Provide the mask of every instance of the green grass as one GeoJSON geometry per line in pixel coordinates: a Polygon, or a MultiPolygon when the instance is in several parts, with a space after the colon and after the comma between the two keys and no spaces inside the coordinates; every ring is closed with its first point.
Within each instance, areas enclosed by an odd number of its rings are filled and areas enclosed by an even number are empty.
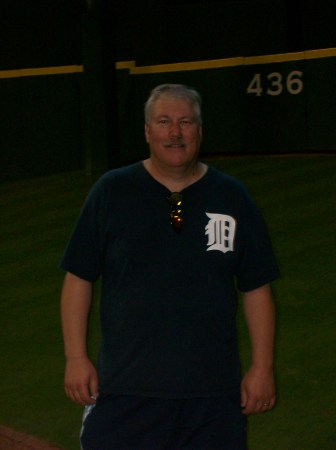
{"type": "MultiPolygon", "coordinates": [[[[336,305],[335,290],[336,269],[335,232],[336,156],[251,157],[233,157],[214,160],[210,163],[243,180],[252,193],[263,212],[268,224],[283,276],[274,285],[278,316],[276,363],[279,399],[277,407],[270,413],[251,417],[249,421],[249,450],[333,450],[335,446],[336,392],[334,388],[336,328],[336,305]]],[[[59,297],[63,274],[58,268],[60,258],[84,198],[93,181],[81,172],[0,184],[1,212],[1,230],[0,277],[1,287],[0,322],[1,381],[0,386],[0,423],[10,426],[56,443],[65,450],[77,450],[82,409],[68,401],[63,394],[63,354],[59,315],[59,297]]],[[[243,365],[248,366],[248,338],[240,313],[239,324],[243,365]]],[[[93,325],[90,340],[91,348],[95,348],[97,334],[93,325]]],[[[97,308],[94,308],[93,321],[97,319],[97,308]]]]}

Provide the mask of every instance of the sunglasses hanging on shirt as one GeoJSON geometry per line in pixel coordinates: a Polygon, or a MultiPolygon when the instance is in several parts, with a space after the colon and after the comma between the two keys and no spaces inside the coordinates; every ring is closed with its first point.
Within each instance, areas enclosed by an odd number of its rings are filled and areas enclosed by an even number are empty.
{"type": "Polygon", "coordinates": [[[170,216],[170,222],[173,228],[176,232],[180,232],[181,230],[183,220],[182,215],[182,195],[178,192],[172,192],[167,198],[168,201],[171,207],[170,216]]]}

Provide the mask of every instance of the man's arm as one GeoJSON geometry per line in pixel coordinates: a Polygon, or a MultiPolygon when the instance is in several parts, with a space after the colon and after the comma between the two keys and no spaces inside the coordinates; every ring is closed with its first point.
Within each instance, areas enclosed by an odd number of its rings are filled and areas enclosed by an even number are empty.
{"type": "Polygon", "coordinates": [[[275,309],[272,297],[271,288],[268,284],[252,291],[246,292],[243,296],[243,301],[245,317],[250,335],[251,347],[251,367],[245,375],[241,384],[241,400],[244,414],[250,414],[262,412],[272,409],[275,404],[276,400],[275,384],[273,370],[273,356],[275,325],[275,309]]]}
{"type": "Polygon", "coordinates": [[[95,398],[98,394],[98,379],[96,370],[92,363],[89,359],[87,353],[87,326],[89,313],[92,300],[92,283],[82,279],[70,273],[67,273],[64,281],[61,298],[61,314],[66,363],[64,384],[66,395],[73,401],[82,405],[95,403],[95,398]]]}

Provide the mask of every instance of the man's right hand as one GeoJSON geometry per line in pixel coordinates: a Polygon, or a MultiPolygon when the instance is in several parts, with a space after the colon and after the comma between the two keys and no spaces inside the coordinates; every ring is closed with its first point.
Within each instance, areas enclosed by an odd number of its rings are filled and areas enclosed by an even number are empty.
{"type": "Polygon", "coordinates": [[[94,404],[98,396],[99,383],[96,369],[88,357],[80,357],[67,360],[65,371],[64,384],[66,395],[77,404],[84,405],[94,404]]]}

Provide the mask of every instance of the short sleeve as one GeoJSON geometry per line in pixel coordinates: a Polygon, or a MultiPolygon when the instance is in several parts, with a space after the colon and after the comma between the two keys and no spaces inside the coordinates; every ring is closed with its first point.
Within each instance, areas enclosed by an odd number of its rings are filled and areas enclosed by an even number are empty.
{"type": "Polygon", "coordinates": [[[103,251],[102,246],[103,233],[102,224],[102,220],[104,213],[104,204],[105,202],[103,192],[99,185],[93,188],[89,194],[84,204],[67,245],[63,256],[60,265],[65,271],[70,272],[83,279],[90,281],[96,281],[101,274],[102,270],[103,251]]]}
{"type": "Polygon", "coordinates": [[[245,292],[255,289],[263,285],[271,282],[279,277],[279,270],[272,245],[271,239],[263,217],[261,213],[250,196],[246,192],[245,204],[243,210],[241,222],[241,228],[239,236],[240,241],[238,265],[236,277],[237,277],[237,287],[240,291],[245,292]]]}

